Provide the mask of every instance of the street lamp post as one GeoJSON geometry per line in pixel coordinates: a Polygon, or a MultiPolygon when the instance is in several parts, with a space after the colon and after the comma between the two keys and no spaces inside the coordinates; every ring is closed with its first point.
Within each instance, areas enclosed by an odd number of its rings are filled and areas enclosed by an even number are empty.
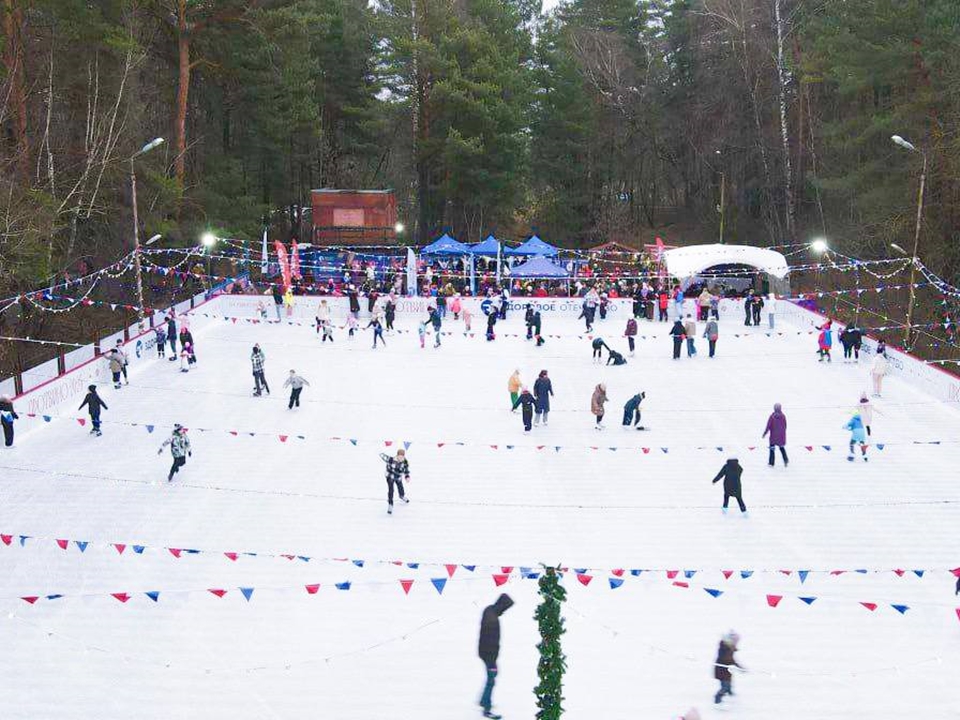
{"type": "MultiPolygon", "coordinates": [[[[723,170],[720,171],[721,183],[720,203],[718,208],[720,217],[719,234],[719,243],[724,244],[725,207],[725,173],[723,170]]],[[[719,150],[715,151],[716,155],[722,159],[722,152],[719,150]]]]}
{"type": "Polygon", "coordinates": [[[915,290],[916,273],[918,262],[918,250],[922,224],[922,218],[924,202],[925,180],[927,172],[927,154],[897,134],[890,138],[897,145],[911,152],[919,153],[922,157],[922,167],[919,185],[915,231],[915,239],[912,258],[909,285],[909,297],[904,338],[904,347],[908,348],[910,342],[912,327],[912,321],[916,295],[915,290]]]}
{"type": "MultiPolygon", "coordinates": [[[[130,157],[130,178],[131,182],[134,236],[134,260],[136,276],[138,307],[138,327],[142,330],[145,316],[141,261],[141,246],[139,240],[138,210],[136,190],[135,159],[165,142],[162,137],[158,137],[146,144],[136,153],[130,157]]],[[[155,241],[154,237],[151,242],[155,241]]]]}

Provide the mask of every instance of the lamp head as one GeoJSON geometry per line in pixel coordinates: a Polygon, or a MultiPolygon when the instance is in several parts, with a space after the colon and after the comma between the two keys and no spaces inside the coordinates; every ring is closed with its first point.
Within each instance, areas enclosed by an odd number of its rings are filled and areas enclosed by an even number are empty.
{"type": "Polygon", "coordinates": [[[143,154],[151,150],[164,143],[164,138],[161,137],[157,137],[146,144],[142,147],[138,154],[143,154]]]}
{"type": "Polygon", "coordinates": [[[201,240],[202,244],[207,248],[211,248],[216,244],[217,238],[213,233],[207,232],[202,235],[201,240]]]}
{"type": "Polygon", "coordinates": [[[906,140],[902,136],[896,135],[891,136],[891,141],[897,145],[912,152],[916,152],[917,148],[913,144],[906,140]]]}
{"type": "Polygon", "coordinates": [[[145,244],[147,245],[151,245],[156,242],[162,238],[162,234],[155,234],[147,240],[145,244]]]}
{"type": "Polygon", "coordinates": [[[890,246],[891,248],[905,256],[909,255],[908,254],[901,246],[895,243],[891,243],[890,246]]]}
{"type": "Polygon", "coordinates": [[[821,237],[813,240],[810,244],[811,249],[816,252],[821,254],[829,250],[829,247],[826,239],[821,237]]]}
{"type": "Polygon", "coordinates": [[[394,227],[396,233],[400,234],[401,232],[402,234],[405,229],[405,225],[401,222],[397,222],[394,227]]]}

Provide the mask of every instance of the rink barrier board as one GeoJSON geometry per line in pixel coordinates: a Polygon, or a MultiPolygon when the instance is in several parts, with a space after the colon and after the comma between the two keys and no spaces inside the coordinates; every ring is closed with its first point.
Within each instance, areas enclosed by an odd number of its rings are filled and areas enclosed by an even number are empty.
{"type": "MultiPolygon", "coordinates": [[[[94,344],[89,344],[68,353],[71,359],[64,374],[58,374],[56,357],[23,373],[24,393],[14,397],[19,413],[53,413],[64,405],[81,402],[89,384],[105,384],[111,382],[108,364],[102,355],[95,355],[94,344]]],[[[138,365],[150,359],[156,359],[156,340],[153,327],[140,332],[137,323],[128,328],[130,340],[121,344],[128,356],[130,374],[135,372],[138,365]]],[[[191,300],[180,302],[175,306],[179,326],[182,317],[187,316],[192,330],[199,330],[212,322],[202,316],[192,317],[190,311],[215,300],[206,300],[204,294],[200,293],[191,300]]],[[[111,334],[100,340],[101,353],[115,346],[117,340],[123,341],[125,331],[121,330],[111,334]]],[[[10,378],[2,383],[0,392],[14,396],[13,390],[14,380],[10,378]]]]}

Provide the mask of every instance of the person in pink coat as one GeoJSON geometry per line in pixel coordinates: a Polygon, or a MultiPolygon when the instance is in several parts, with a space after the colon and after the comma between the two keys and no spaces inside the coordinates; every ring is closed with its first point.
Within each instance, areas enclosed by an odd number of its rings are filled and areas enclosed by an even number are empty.
{"type": "Polygon", "coordinates": [[[459,295],[455,295],[452,299],[449,304],[449,310],[453,315],[455,320],[459,320],[459,315],[462,309],[461,299],[459,295]]]}

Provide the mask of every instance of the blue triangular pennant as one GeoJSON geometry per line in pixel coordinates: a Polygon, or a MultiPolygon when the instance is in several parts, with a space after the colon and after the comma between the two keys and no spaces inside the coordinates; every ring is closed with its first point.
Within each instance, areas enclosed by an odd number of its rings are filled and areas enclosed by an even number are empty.
{"type": "Polygon", "coordinates": [[[145,546],[141,545],[133,545],[132,547],[135,553],[138,554],[143,554],[144,550],[145,550],[145,546]]]}
{"type": "Polygon", "coordinates": [[[662,453],[668,453],[668,448],[664,447],[659,448],[664,452],[662,453]]]}
{"type": "Polygon", "coordinates": [[[624,582],[622,578],[611,577],[609,580],[609,584],[611,589],[615,589],[620,587],[624,582]]]}
{"type": "Polygon", "coordinates": [[[305,562],[309,562],[311,557],[307,556],[298,555],[297,558],[302,561],[305,562]]]}
{"type": "Polygon", "coordinates": [[[476,568],[476,565],[461,565],[462,567],[471,572],[474,572],[476,568]]]}
{"type": "Polygon", "coordinates": [[[809,570],[800,570],[799,569],[798,574],[802,585],[804,583],[809,572],[809,570]]]}
{"type": "Polygon", "coordinates": [[[46,598],[48,600],[53,600],[62,598],[64,596],[61,594],[53,594],[51,595],[47,595],[46,598]]]}
{"type": "Polygon", "coordinates": [[[520,567],[520,571],[521,575],[526,575],[532,572],[534,572],[532,568],[528,567],[520,567]]]}
{"type": "Polygon", "coordinates": [[[684,574],[687,579],[693,578],[696,572],[695,570],[686,570],[685,569],[684,574]]]}
{"type": "Polygon", "coordinates": [[[155,602],[157,602],[159,597],[160,592],[158,591],[148,591],[144,593],[146,594],[145,595],[155,602]]]}
{"type": "Polygon", "coordinates": [[[413,569],[418,569],[420,564],[421,563],[415,562],[409,562],[411,563],[407,563],[407,567],[413,569]]]}
{"type": "Polygon", "coordinates": [[[706,592],[715,598],[724,593],[718,589],[708,588],[704,588],[705,592],[706,592]]]}
{"type": "Polygon", "coordinates": [[[822,447],[827,451],[831,451],[831,446],[827,445],[823,445],[822,447]]]}
{"type": "Polygon", "coordinates": [[[403,444],[405,449],[409,449],[412,443],[409,441],[403,441],[403,444]]]}
{"type": "Polygon", "coordinates": [[[336,588],[339,590],[350,590],[351,584],[351,582],[347,581],[346,582],[336,583],[336,588]]]}
{"type": "Polygon", "coordinates": [[[85,552],[86,548],[88,544],[88,541],[74,541],[76,545],[80,550],[81,552],[85,552]]]}
{"type": "Polygon", "coordinates": [[[869,570],[865,569],[856,569],[854,572],[861,574],[867,574],[869,570]]]}
{"type": "Polygon", "coordinates": [[[642,569],[631,569],[630,571],[631,575],[636,576],[634,577],[639,577],[643,571],[642,569]]]}
{"type": "Polygon", "coordinates": [[[510,450],[514,449],[515,446],[513,445],[505,445],[506,449],[510,450]]]}
{"type": "Polygon", "coordinates": [[[742,570],[740,573],[742,579],[746,579],[752,576],[753,572],[754,571],[746,570],[742,570]]]}
{"type": "Polygon", "coordinates": [[[30,536],[22,535],[19,536],[19,541],[22,547],[26,546],[25,545],[26,540],[30,538],[30,536]]]}
{"type": "Polygon", "coordinates": [[[875,445],[879,450],[883,450],[885,446],[885,443],[878,443],[875,445]]]}
{"type": "Polygon", "coordinates": [[[352,560],[353,564],[358,567],[364,567],[364,560],[352,560]]]}
{"type": "Polygon", "coordinates": [[[814,597],[799,597],[800,600],[804,602],[808,605],[810,605],[818,598],[814,597]]]}
{"type": "Polygon", "coordinates": [[[723,452],[723,447],[721,446],[717,446],[716,448],[718,452],[723,452]]]}
{"type": "Polygon", "coordinates": [[[526,579],[535,579],[533,580],[539,579],[540,573],[535,571],[530,572],[524,573],[523,572],[522,577],[526,579]]]}
{"type": "Polygon", "coordinates": [[[555,452],[559,452],[560,451],[562,446],[555,446],[555,452]]]}
{"type": "Polygon", "coordinates": [[[48,415],[44,415],[42,416],[44,421],[49,423],[52,419],[52,417],[48,415]]]}
{"type": "Polygon", "coordinates": [[[155,426],[153,425],[145,425],[146,430],[147,428],[148,433],[153,433],[155,426]]]}
{"type": "Polygon", "coordinates": [[[446,578],[432,578],[431,581],[434,586],[439,594],[442,594],[447,580],[446,578]]]}
{"type": "Polygon", "coordinates": [[[909,607],[905,605],[894,604],[890,605],[901,614],[905,614],[905,613],[909,608],[909,607]]]}
{"type": "Polygon", "coordinates": [[[351,444],[355,446],[357,445],[357,439],[350,439],[351,444]]]}
{"type": "Polygon", "coordinates": [[[914,573],[920,578],[922,578],[924,574],[925,571],[923,570],[913,570],[914,573]]]}
{"type": "Polygon", "coordinates": [[[254,591],[254,587],[240,587],[239,589],[248,602],[249,602],[252,595],[254,591]]]}

